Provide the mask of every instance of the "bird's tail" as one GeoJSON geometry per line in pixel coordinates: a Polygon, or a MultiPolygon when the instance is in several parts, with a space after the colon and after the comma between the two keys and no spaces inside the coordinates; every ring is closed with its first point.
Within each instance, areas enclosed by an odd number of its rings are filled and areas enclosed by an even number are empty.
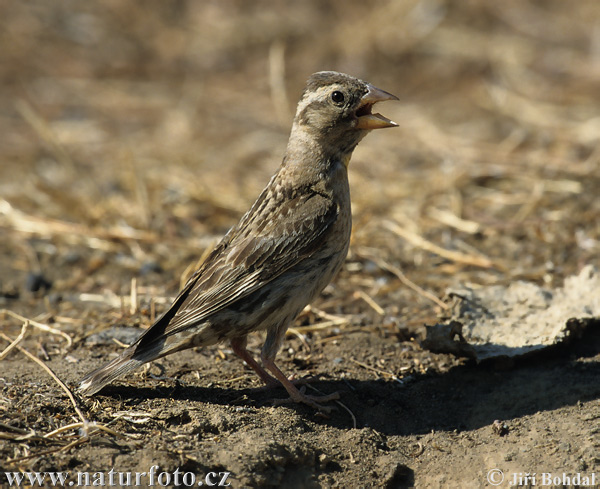
{"type": "Polygon", "coordinates": [[[146,360],[142,358],[134,358],[135,349],[130,347],[126,350],[120,356],[109,363],[91,372],[82,379],[78,388],[81,394],[87,396],[91,396],[119,377],[134,370],[151,359],[146,360]]]}
{"type": "MultiPolygon", "coordinates": [[[[189,332],[186,328],[167,330],[171,321],[193,288],[198,275],[191,278],[167,311],[128,348],[117,358],[85,376],[81,381],[78,389],[84,396],[91,396],[119,377],[136,369],[146,363],[192,346],[198,346],[200,342],[194,339],[194,334],[189,332]]],[[[205,345],[210,343],[204,341],[205,345]]]]}
{"type": "Polygon", "coordinates": [[[144,364],[158,359],[170,354],[191,347],[190,338],[186,338],[182,341],[177,335],[164,335],[163,322],[157,322],[153,327],[143,333],[138,340],[129,347],[118,357],[107,364],[91,372],[81,380],[78,389],[84,396],[91,396],[119,377],[136,369],[144,364]]]}

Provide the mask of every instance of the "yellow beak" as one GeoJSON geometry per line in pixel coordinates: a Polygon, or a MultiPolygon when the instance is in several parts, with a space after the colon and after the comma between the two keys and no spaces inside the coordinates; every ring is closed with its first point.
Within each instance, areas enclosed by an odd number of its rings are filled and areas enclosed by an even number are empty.
{"type": "Polygon", "coordinates": [[[358,120],[356,128],[368,130],[390,127],[396,127],[399,125],[378,113],[373,114],[371,111],[373,105],[378,102],[393,100],[399,100],[397,97],[383,90],[377,88],[369,84],[367,93],[362,97],[360,105],[356,112],[358,120]]]}

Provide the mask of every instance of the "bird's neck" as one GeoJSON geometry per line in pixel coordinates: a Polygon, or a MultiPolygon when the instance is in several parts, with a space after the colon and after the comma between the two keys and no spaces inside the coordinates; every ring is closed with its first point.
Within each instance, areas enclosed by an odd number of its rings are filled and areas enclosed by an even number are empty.
{"type": "Polygon", "coordinates": [[[348,166],[352,153],[359,139],[353,144],[337,144],[314,135],[309,131],[294,125],[288,143],[285,160],[286,164],[295,163],[293,164],[311,165],[318,171],[325,171],[331,168],[332,165],[342,164],[346,167],[348,166]]]}

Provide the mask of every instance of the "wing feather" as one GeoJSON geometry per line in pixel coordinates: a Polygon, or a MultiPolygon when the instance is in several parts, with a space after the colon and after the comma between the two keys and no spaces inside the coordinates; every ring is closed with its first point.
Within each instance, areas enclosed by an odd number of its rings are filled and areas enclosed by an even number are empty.
{"type": "Polygon", "coordinates": [[[164,334],[172,335],[204,321],[207,317],[256,291],[318,250],[338,217],[338,206],[327,196],[308,188],[292,191],[281,191],[264,196],[268,187],[250,211],[243,217],[239,224],[228,233],[207,259],[203,266],[193,275],[165,315],[170,317],[169,323],[164,330],[164,334]]]}

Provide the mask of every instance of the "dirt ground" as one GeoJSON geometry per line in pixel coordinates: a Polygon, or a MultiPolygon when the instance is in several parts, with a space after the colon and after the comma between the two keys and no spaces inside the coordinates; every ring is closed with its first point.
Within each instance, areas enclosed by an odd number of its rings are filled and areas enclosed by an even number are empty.
{"type": "MultiPolygon", "coordinates": [[[[572,343],[512,364],[483,364],[423,350],[424,325],[433,325],[446,313],[445,292],[449,287],[509,284],[522,279],[553,289],[588,264],[600,265],[600,97],[600,8],[595,0],[559,1],[454,2],[438,0],[302,2],[229,0],[221,2],[81,2],[62,0],[0,3],[0,298],[0,353],[29,325],[15,347],[0,359],[0,487],[8,484],[6,471],[69,472],[72,481],[85,471],[100,485],[100,476],[114,472],[169,472],[158,483],[174,488],[174,470],[195,475],[197,483],[216,482],[226,474],[231,487],[539,487],[576,487],[600,483],[600,332],[594,328],[572,343]],[[342,394],[328,416],[305,406],[273,402],[286,397],[284,389],[267,390],[227,345],[176,354],[116,382],[91,399],[68,398],[84,374],[116,355],[165,309],[196,262],[248,208],[282,160],[296,100],[308,75],[325,68],[348,72],[397,95],[401,101],[379,109],[401,127],[371,134],[358,146],[350,166],[354,224],[350,254],[340,275],[296,321],[277,360],[284,372],[313,378],[307,390],[342,394]],[[62,388],[43,366],[67,385],[62,388]]],[[[251,337],[250,350],[259,355],[262,336],[251,337]]],[[[151,486],[146,474],[139,485],[151,486]]]]}

